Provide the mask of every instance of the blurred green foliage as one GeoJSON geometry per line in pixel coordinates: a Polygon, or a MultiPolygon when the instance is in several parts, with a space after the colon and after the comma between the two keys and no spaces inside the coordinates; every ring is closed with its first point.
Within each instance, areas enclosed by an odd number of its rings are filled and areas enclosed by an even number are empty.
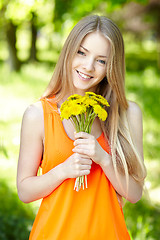
{"type": "MultiPolygon", "coordinates": [[[[29,232],[31,228],[37,207],[34,203],[30,205],[25,205],[19,201],[16,191],[16,169],[19,147],[19,140],[21,121],[23,113],[28,105],[38,100],[46,87],[50,79],[56,63],[62,46],[66,37],[73,26],[79,19],[87,14],[94,13],[106,15],[119,23],[123,31],[128,20],[124,21],[118,12],[115,16],[114,11],[120,10],[131,0],[102,1],[94,0],[89,2],[84,0],[77,1],[75,0],[66,1],[38,0],[15,0],[11,1],[7,0],[0,0],[0,44],[0,133],[0,201],[0,239],[11,240],[11,239],[22,240],[28,239],[29,232]],[[15,29],[16,43],[14,47],[18,58],[22,64],[18,72],[12,71],[11,73],[9,67],[11,52],[8,46],[7,34],[6,33],[11,23],[13,24],[15,29]],[[31,46],[36,43],[36,55],[37,61],[31,61],[31,46]],[[34,43],[33,39],[32,27],[36,27],[36,38],[34,43]]],[[[132,101],[136,101],[140,106],[143,112],[144,128],[144,157],[148,171],[148,175],[146,181],[150,188],[151,196],[151,201],[147,201],[145,194],[142,200],[135,204],[127,203],[124,208],[124,213],[127,226],[131,235],[133,240],[158,240],[160,235],[160,221],[159,214],[160,204],[157,200],[158,198],[157,189],[159,189],[160,177],[159,159],[160,153],[160,133],[159,135],[160,123],[159,103],[160,97],[160,73],[157,67],[158,54],[156,41],[157,41],[159,34],[157,25],[159,17],[158,8],[154,7],[157,11],[156,15],[152,12],[153,8],[147,0],[136,1],[143,4],[146,20],[152,23],[149,27],[146,33],[138,34],[124,31],[124,35],[126,54],[126,82],[127,98],[132,101]],[[152,190],[156,189],[156,194],[153,197],[152,190]],[[157,201],[157,205],[152,203],[157,201]]]]}
{"type": "Polygon", "coordinates": [[[29,237],[29,233],[31,229],[33,223],[34,215],[33,211],[29,206],[25,206],[18,198],[17,194],[7,185],[5,180],[4,179],[0,179],[0,239],[3,240],[27,240],[29,237]]]}
{"type": "Polygon", "coordinates": [[[148,200],[147,202],[144,198],[135,204],[127,203],[126,204],[124,208],[124,214],[126,221],[127,227],[131,236],[131,240],[158,240],[160,235],[160,227],[159,229],[160,223],[160,206],[156,205],[153,206],[148,200]]]}
{"type": "MultiPolygon", "coordinates": [[[[132,28],[132,22],[130,23],[125,11],[125,6],[134,3],[130,0],[117,0],[113,1],[109,0],[105,1],[96,0],[90,1],[81,0],[77,2],[76,0],[34,0],[30,1],[24,0],[11,0],[13,1],[6,0],[4,1],[0,0],[0,30],[2,34],[0,36],[0,60],[5,61],[7,58],[11,68],[18,71],[23,63],[35,60],[42,61],[56,62],[57,56],[56,52],[59,52],[68,33],[77,21],[81,18],[91,13],[105,15],[112,18],[124,29],[132,28]],[[50,55],[47,59],[45,54],[50,55]],[[58,39],[58,45],[56,43],[58,39]],[[8,45],[8,50],[7,47],[6,42],[8,45]]],[[[147,0],[134,0],[138,4],[132,8],[132,18],[138,14],[141,21],[140,23],[142,30],[139,27],[138,38],[144,38],[144,33],[147,29],[151,37],[156,39],[159,43],[160,35],[159,21],[160,17],[158,0],[154,0],[154,3],[147,0]],[[143,25],[148,27],[143,32],[143,25]],[[138,12],[134,9],[139,8],[138,12]]],[[[137,37],[137,33],[135,29],[130,31],[137,37]]],[[[132,55],[130,61],[132,65],[132,55]]],[[[149,60],[153,63],[152,58],[149,60]]],[[[158,57],[158,61],[160,61],[160,57],[158,57]]],[[[135,63],[136,69],[138,67],[135,63]]]]}

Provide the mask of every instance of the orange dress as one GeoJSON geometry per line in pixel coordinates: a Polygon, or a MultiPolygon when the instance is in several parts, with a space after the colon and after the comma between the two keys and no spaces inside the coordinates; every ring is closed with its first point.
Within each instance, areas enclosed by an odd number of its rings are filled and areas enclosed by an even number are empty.
{"type": "MultiPolygon", "coordinates": [[[[102,170],[101,167],[93,162],[90,174],[87,176],[88,184],[88,189],[81,189],[77,193],[74,188],[75,179],[67,179],[48,196],[43,199],[33,225],[29,240],[110,240],[131,240],[127,230],[122,210],[117,199],[116,193],[112,185],[102,170]]],[[[41,165],[43,174],[44,174],[59,164],[63,162],[72,154],[73,142],[67,135],[63,127],[58,111],[57,104],[52,104],[45,99],[41,100],[44,112],[44,122],[45,134],[44,153],[43,160],[41,165]]],[[[109,151],[109,145],[102,134],[97,140],[104,150],[109,151]]]]}

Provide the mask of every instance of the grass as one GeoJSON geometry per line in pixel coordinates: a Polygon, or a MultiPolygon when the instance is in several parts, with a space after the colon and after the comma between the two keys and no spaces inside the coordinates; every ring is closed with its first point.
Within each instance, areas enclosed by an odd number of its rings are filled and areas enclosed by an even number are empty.
{"type": "MultiPolygon", "coordinates": [[[[144,155],[148,171],[147,182],[151,199],[151,203],[147,202],[144,197],[139,203],[133,205],[128,202],[124,208],[124,212],[128,229],[129,229],[134,240],[141,240],[146,239],[151,240],[158,239],[160,233],[158,225],[160,225],[158,217],[160,204],[160,196],[157,195],[160,179],[159,161],[160,151],[159,145],[160,139],[159,131],[160,127],[159,112],[160,85],[159,78],[160,76],[154,67],[147,67],[142,71],[138,70],[134,73],[129,67],[126,78],[127,99],[138,102],[143,112],[144,128],[144,155]],[[152,203],[157,202],[158,208],[152,203]]],[[[1,78],[0,83],[0,133],[0,175],[1,181],[5,183],[3,192],[10,192],[11,196],[15,196],[16,188],[16,173],[20,136],[21,120],[24,112],[28,105],[38,100],[45,88],[51,77],[53,69],[45,64],[36,64],[24,65],[19,73],[14,72],[10,73],[7,65],[3,64],[0,65],[0,74],[1,78]]],[[[37,205],[33,204],[30,204],[34,214],[37,210],[37,205]]],[[[26,224],[30,225],[33,219],[33,214],[27,221],[26,224]]],[[[24,211],[24,218],[28,219],[25,210],[24,211]]],[[[8,211],[12,211],[13,204],[11,208],[7,207],[8,211]]],[[[14,239],[14,237],[6,238],[3,239],[14,239]]],[[[24,209],[24,204],[19,203],[24,209]]],[[[19,201],[17,197],[15,201],[19,201]]]]}

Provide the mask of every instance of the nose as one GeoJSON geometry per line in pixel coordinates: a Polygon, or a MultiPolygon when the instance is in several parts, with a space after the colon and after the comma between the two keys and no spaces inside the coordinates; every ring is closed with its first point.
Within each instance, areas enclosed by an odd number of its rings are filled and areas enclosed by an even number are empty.
{"type": "Polygon", "coordinates": [[[87,58],[85,62],[84,61],[84,65],[83,65],[85,70],[89,72],[95,71],[94,70],[95,68],[94,63],[94,59],[90,58],[87,58]]]}

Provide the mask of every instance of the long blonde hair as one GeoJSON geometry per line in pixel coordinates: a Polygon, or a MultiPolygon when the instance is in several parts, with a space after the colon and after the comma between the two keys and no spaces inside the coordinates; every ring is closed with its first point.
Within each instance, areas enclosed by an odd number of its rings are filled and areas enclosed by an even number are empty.
{"type": "Polygon", "coordinates": [[[125,94],[125,66],[124,45],[121,33],[117,26],[109,19],[102,16],[93,15],[84,18],[80,21],[77,24],[70,33],[64,45],[50,82],[46,90],[43,95],[43,97],[49,97],[56,95],[55,99],[57,102],[65,96],[66,90],[72,92],[73,87],[71,71],[72,61],[82,41],[86,35],[92,32],[99,31],[109,40],[111,47],[111,51],[109,59],[107,63],[107,73],[105,78],[101,81],[97,87],[96,93],[100,94],[106,98],[110,104],[107,121],[105,123],[101,123],[102,128],[110,144],[111,151],[110,153],[112,157],[113,165],[118,178],[118,173],[123,173],[126,177],[127,183],[129,179],[129,174],[137,181],[143,184],[143,181],[146,175],[146,170],[143,161],[140,157],[134,146],[129,128],[126,111],[128,107],[128,103],[125,94]]]}

